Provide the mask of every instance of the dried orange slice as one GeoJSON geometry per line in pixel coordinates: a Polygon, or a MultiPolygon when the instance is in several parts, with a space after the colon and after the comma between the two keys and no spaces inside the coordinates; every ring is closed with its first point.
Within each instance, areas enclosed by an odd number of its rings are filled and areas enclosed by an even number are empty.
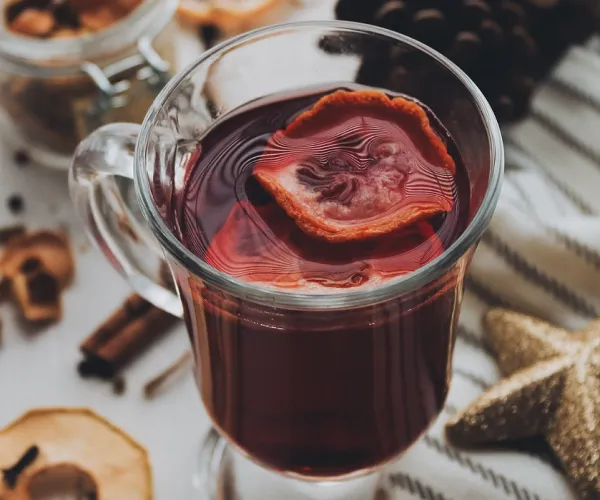
{"type": "Polygon", "coordinates": [[[276,7],[283,0],[181,0],[178,9],[178,13],[183,21],[193,24],[214,24],[218,26],[226,32],[239,31],[240,27],[255,20],[259,16],[263,15],[276,7]]]}
{"type": "Polygon", "coordinates": [[[391,98],[379,91],[347,91],[339,90],[320,99],[312,109],[303,113],[288,126],[272,136],[254,170],[256,178],[303,231],[310,235],[332,242],[360,240],[390,233],[420,220],[452,209],[455,189],[454,178],[456,166],[444,143],[434,130],[424,109],[415,102],[399,97],[391,98]]]}
{"type": "Polygon", "coordinates": [[[401,230],[375,239],[342,243],[332,243],[307,235],[295,223],[274,201],[262,206],[253,206],[249,201],[236,204],[222,228],[212,240],[205,257],[207,264],[233,277],[249,282],[260,283],[281,289],[325,292],[373,285],[415,271],[440,255],[444,250],[441,242],[429,222],[421,221],[401,230]]]}
{"type": "Polygon", "coordinates": [[[290,240],[293,223],[277,206],[254,206],[247,201],[235,205],[221,230],[215,236],[211,242],[205,259],[209,265],[229,275],[246,281],[270,283],[281,288],[295,288],[301,279],[297,256],[290,251],[286,243],[290,240]]]}
{"type": "Polygon", "coordinates": [[[206,0],[181,0],[178,7],[178,13],[183,20],[192,24],[196,24],[200,25],[205,24],[214,23],[214,11],[210,2],[206,0]]]}

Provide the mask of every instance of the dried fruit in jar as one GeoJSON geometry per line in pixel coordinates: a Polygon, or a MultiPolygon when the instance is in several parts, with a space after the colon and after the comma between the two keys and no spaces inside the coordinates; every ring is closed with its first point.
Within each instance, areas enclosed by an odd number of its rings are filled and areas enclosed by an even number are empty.
{"type": "Polygon", "coordinates": [[[41,2],[36,0],[12,0],[4,3],[4,18],[7,28],[11,31],[23,35],[38,38],[66,38],[79,36],[104,30],[115,24],[128,15],[140,5],[141,0],[61,0],[41,2]]]}
{"type": "Polygon", "coordinates": [[[110,5],[100,5],[100,6],[80,11],[80,21],[82,26],[92,31],[100,31],[105,29],[116,23],[122,17],[119,10],[110,5]]]}
{"type": "Polygon", "coordinates": [[[56,23],[54,17],[50,12],[31,8],[27,8],[17,15],[10,25],[11,30],[19,34],[34,37],[45,37],[49,35],[55,27],[56,23]]]}
{"type": "Polygon", "coordinates": [[[312,109],[303,113],[282,131],[273,134],[254,170],[257,179],[287,214],[308,235],[331,242],[349,242],[389,234],[431,216],[451,210],[453,206],[455,163],[447,151],[445,143],[432,128],[425,110],[416,102],[400,97],[391,98],[379,91],[349,91],[339,90],[320,99],[312,109]]]}

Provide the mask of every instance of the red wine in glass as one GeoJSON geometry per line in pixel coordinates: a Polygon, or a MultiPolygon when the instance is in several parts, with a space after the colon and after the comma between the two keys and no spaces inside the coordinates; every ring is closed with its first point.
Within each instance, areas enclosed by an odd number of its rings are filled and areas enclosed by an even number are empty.
{"type": "MultiPolygon", "coordinates": [[[[384,113],[323,117],[308,138],[296,138],[293,146],[279,142],[280,134],[339,88],[304,89],[292,94],[276,95],[253,102],[216,122],[199,140],[196,151],[189,158],[181,189],[174,193],[164,220],[189,251],[229,277],[284,292],[326,295],[379,287],[428,265],[456,241],[469,223],[469,180],[458,149],[444,126],[424,104],[417,103],[425,112],[431,129],[453,160],[455,173],[427,170],[428,145],[414,139],[409,130],[392,131],[384,113]],[[310,232],[256,175],[265,164],[276,165],[284,160],[295,165],[284,180],[293,193],[306,193],[326,206],[319,214],[346,225],[358,213],[386,213],[394,203],[395,186],[424,197],[443,190],[447,208],[382,234],[336,242],[310,232]]],[[[215,427],[242,451],[269,468],[303,476],[333,478],[373,468],[397,457],[416,441],[441,411],[448,391],[456,305],[461,293],[456,269],[418,291],[367,307],[309,311],[259,307],[251,302],[226,296],[205,283],[191,286],[188,274],[174,266],[196,357],[197,377],[203,401],[215,427]]],[[[343,91],[360,93],[365,88],[351,85],[343,91]]],[[[375,216],[366,228],[377,227],[375,216]]]]}

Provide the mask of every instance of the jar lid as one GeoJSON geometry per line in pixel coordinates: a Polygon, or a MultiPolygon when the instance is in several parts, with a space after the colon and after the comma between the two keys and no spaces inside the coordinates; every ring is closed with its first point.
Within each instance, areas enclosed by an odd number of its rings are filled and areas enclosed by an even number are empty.
{"type": "Polygon", "coordinates": [[[84,63],[81,68],[90,78],[97,88],[97,92],[74,103],[78,133],[80,137],[86,136],[94,130],[107,123],[120,122],[137,122],[151,105],[157,95],[170,78],[170,66],[153,48],[149,39],[145,37],[140,39],[137,45],[138,53],[107,66],[102,69],[94,63],[84,63]]]}

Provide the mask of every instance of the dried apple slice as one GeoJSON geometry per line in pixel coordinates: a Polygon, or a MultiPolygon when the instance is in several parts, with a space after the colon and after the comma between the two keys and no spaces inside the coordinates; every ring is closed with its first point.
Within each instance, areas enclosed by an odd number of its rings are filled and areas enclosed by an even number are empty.
{"type": "Polygon", "coordinates": [[[320,99],[312,109],[303,113],[286,128],[272,136],[254,170],[256,178],[303,231],[310,235],[332,242],[360,240],[390,233],[427,217],[451,210],[454,202],[454,177],[456,166],[443,141],[432,128],[425,110],[416,103],[400,97],[391,98],[379,91],[347,91],[339,90],[320,99]]]}
{"type": "Polygon", "coordinates": [[[4,480],[0,482],[0,498],[4,500],[25,500],[69,498],[118,500],[152,500],[153,496],[151,467],[147,451],[126,433],[92,411],[84,408],[36,408],[29,411],[0,431],[0,467],[4,472],[4,480]]]}
{"type": "Polygon", "coordinates": [[[61,289],[66,287],[72,280],[74,275],[74,260],[70,243],[66,234],[59,230],[47,230],[43,229],[22,234],[10,239],[0,255],[0,274],[12,280],[18,275],[23,273],[22,265],[33,259],[39,262],[41,266],[49,271],[59,282],[61,289]]]}

